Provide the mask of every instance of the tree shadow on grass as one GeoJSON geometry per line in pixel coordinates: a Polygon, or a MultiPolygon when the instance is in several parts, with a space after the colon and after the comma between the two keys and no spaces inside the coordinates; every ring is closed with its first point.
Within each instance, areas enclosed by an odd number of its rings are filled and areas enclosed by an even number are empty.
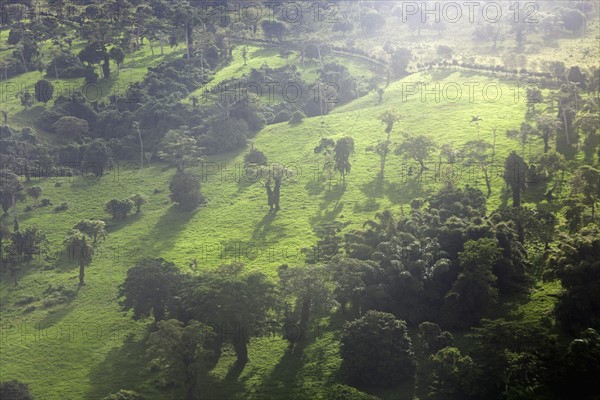
{"type": "Polygon", "coordinates": [[[294,388],[298,386],[300,379],[298,375],[303,368],[306,360],[304,351],[309,342],[305,339],[297,342],[293,349],[289,346],[280,360],[273,369],[270,375],[264,378],[258,392],[265,398],[289,398],[290,393],[294,392],[294,388]]]}
{"type": "Polygon", "coordinates": [[[159,257],[165,251],[170,249],[176,242],[178,237],[178,233],[182,231],[189,220],[193,218],[195,214],[201,211],[201,207],[195,210],[190,212],[182,210],[177,206],[173,205],[161,216],[156,224],[145,238],[140,238],[140,243],[143,243],[147,248],[145,251],[148,257],[159,257]]]}
{"type": "Polygon", "coordinates": [[[265,240],[269,233],[281,235],[283,232],[280,231],[284,228],[279,228],[280,232],[275,232],[271,226],[274,219],[275,219],[278,212],[274,211],[272,212],[268,212],[257,225],[254,230],[252,236],[253,240],[265,240]]]}
{"type": "Polygon", "coordinates": [[[373,198],[384,198],[384,191],[385,181],[379,176],[368,182],[361,185],[361,190],[366,197],[373,198]]]}
{"type": "MultiPolygon", "coordinates": [[[[88,376],[90,384],[90,388],[86,394],[85,398],[94,399],[99,399],[104,397],[121,389],[132,390],[144,394],[150,390],[152,390],[147,382],[150,377],[150,372],[146,367],[149,361],[145,353],[145,344],[148,332],[145,332],[142,338],[126,338],[122,346],[114,348],[108,352],[103,360],[91,369],[88,376]]],[[[110,340],[121,339],[111,337],[110,340]]]]}

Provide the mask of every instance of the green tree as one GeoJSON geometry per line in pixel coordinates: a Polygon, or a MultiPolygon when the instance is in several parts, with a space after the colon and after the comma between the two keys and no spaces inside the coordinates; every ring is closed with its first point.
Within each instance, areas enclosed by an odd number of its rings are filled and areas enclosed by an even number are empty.
{"type": "Polygon", "coordinates": [[[34,206],[37,207],[38,205],[38,200],[41,195],[43,191],[41,187],[38,186],[34,186],[27,189],[27,194],[33,198],[34,200],[34,206]]]}
{"type": "Polygon", "coordinates": [[[88,122],[86,120],[71,116],[63,116],[56,121],[52,126],[52,130],[58,134],[62,137],[67,138],[73,140],[78,140],[90,133],[89,128],[88,122]]]}
{"type": "Polygon", "coordinates": [[[459,253],[459,260],[461,271],[451,290],[446,296],[446,306],[449,312],[450,323],[469,326],[476,324],[489,307],[497,301],[498,292],[494,285],[497,279],[492,272],[492,267],[501,258],[501,250],[496,239],[482,238],[478,240],[470,240],[465,243],[463,251],[459,253]]]}
{"type": "Polygon", "coordinates": [[[391,133],[393,129],[395,123],[399,121],[402,117],[400,114],[393,110],[387,110],[380,115],[379,119],[385,126],[385,130],[387,137],[385,141],[381,141],[377,144],[375,148],[375,152],[380,156],[381,161],[380,174],[381,178],[384,178],[384,173],[386,160],[389,153],[391,133]]]}
{"type": "Polygon", "coordinates": [[[419,386],[426,390],[428,400],[461,400],[471,398],[472,394],[472,389],[476,375],[477,367],[474,361],[467,355],[462,355],[459,349],[455,347],[446,347],[429,356],[429,359],[419,369],[419,386]]]}
{"type": "Polygon", "coordinates": [[[141,206],[147,202],[148,198],[148,197],[140,193],[138,193],[130,196],[128,199],[132,202],[136,209],[136,214],[140,213],[141,209],[141,206]]]}
{"type": "Polygon", "coordinates": [[[544,153],[547,153],[549,150],[549,144],[551,139],[556,136],[556,131],[561,128],[561,123],[559,119],[555,116],[550,114],[543,114],[536,117],[536,121],[537,133],[542,139],[544,144],[544,153]]]}
{"type": "Polygon", "coordinates": [[[206,326],[195,320],[191,320],[185,325],[180,321],[172,319],[159,322],[157,331],[150,334],[147,344],[147,354],[151,359],[151,363],[160,373],[160,383],[164,386],[176,385],[185,387],[187,399],[197,399],[198,395],[195,389],[200,378],[208,373],[210,361],[213,356],[212,351],[207,345],[214,333],[206,326]]]}
{"type": "Polygon", "coordinates": [[[43,79],[38,81],[35,85],[35,97],[36,101],[46,103],[53,98],[54,92],[54,86],[48,81],[43,79]]]}
{"type": "Polygon", "coordinates": [[[504,166],[504,179],[506,183],[510,188],[512,193],[512,203],[513,207],[520,207],[521,203],[521,193],[526,187],[526,181],[528,170],[528,166],[520,156],[516,152],[512,151],[506,159],[504,166]]]}
{"type": "Polygon", "coordinates": [[[30,393],[28,385],[22,382],[14,380],[9,380],[11,381],[0,382],[0,398],[8,400],[35,400],[34,396],[30,393]]]}
{"type": "Polygon", "coordinates": [[[161,259],[143,259],[127,271],[127,276],[124,282],[120,287],[120,296],[125,298],[121,304],[126,311],[133,309],[133,319],[137,319],[154,315],[154,322],[157,323],[164,319],[168,309],[172,307],[177,288],[182,279],[179,269],[174,264],[161,259]]]}
{"type": "Polygon", "coordinates": [[[9,248],[9,252],[19,257],[19,259],[27,262],[33,260],[33,255],[37,254],[40,255],[47,247],[49,243],[44,232],[34,225],[23,230],[16,230],[10,234],[11,243],[9,248]]]}
{"type": "Polygon", "coordinates": [[[535,131],[533,127],[529,124],[524,121],[521,125],[519,130],[513,129],[507,130],[506,134],[510,138],[518,138],[521,143],[521,148],[522,158],[525,159],[525,148],[529,137],[533,135],[535,131]]]}
{"type": "Polygon", "coordinates": [[[406,159],[412,159],[420,164],[420,174],[427,168],[424,162],[426,160],[436,147],[435,142],[430,136],[422,134],[417,135],[405,134],[405,139],[401,145],[396,149],[395,154],[403,156],[406,159]]]}
{"type": "Polygon", "coordinates": [[[571,179],[571,194],[576,195],[580,194],[583,195],[584,204],[591,207],[592,214],[592,218],[595,218],[595,204],[600,197],[600,171],[590,166],[585,165],[578,168],[574,173],[571,179]]]}
{"type": "Polygon", "coordinates": [[[69,259],[76,262],[79,267],[79,285],[82,286],[86,283],[84,281],[85,273],[85,267],[91,264],[94,252],[93,242],[90,237],[78,230],[71,230],[64,241],[69,259]]]}
{"type": "Polygon", "coordinates": [[[368,311],[362,318],[346,323],[341,333],[340,344],[340,352],[343,362],[342,366],[347,370],[350,378],[354,382],[366,385],[383,386],[393,386],[401,382],[412,378],[415,372],[416,363],[407,327],[404,321],[396,319],[392,314],[375,311],[368,311]]]}
{"type": "Polygon", "coordinates": [[[6,171],[0,171],[0,200],[3,212],[3,215],[7,215],[11,205],[13,208],[13,216],[16,217],[16,201],[20,198],[21,192],[24,188],[16,174],[6,171]]]}
{"type": "Polygon", "coordinates": [[[105,211],[111,214],[113,220],[121,220],[126,218],[128,213],[132,210],[133,204],[129,199],[121,200],[116,199],[112,199],[105,203],[105,211]]]}
{"type": "Polygon", "coordinates": [[[354,140],[350,137],[343,137],[336,142],[333,151],[333,156],[335,163],[336,170],[339,172],[342,178],[343,184],[345,187],[345,179],[346,175],[350,173],[351,170],[350,155],[354,153],[354,140]]]}
{"type": "Polygon", "coordinates": [[[117,392],[103,398],[100,400],[145,400],[145,397],[136,392],[128,390],[124,390],[122,389],[117,392]]]}
{"type": "Polygon", "coordinates": [[[112,47],[109,52],[110,58],[112,58],[115,62],[119,68],[120,68],[124,61],[125,57],[125,53],[123,49],[119,47],[112,47]]]}
{"type": "Polygon", "coordinates": [[[101,220],[96,220],[84,219],[76,223],[73,227],[74,230],[78,230],[85,234],[93,239],[93,244],[95,245],[99,239],[106,237],[106,223],[101,220]]]}
{"type": "Polygon", "coordinates": [[[247,346],[251,337],[260,333],[260,326],[267,322],[271,311],[275,304],[275,287],[265,275],[259,272],[243,272],[243,264],[236,263],[228,265],[221,265],[215,270],[204,272],[190,280],[182,294],[183,307],[187,313],[197,320],[206,321],[216,324],[220,327],[216,341],[215,351],[218,359],[221,346],[225,341],[230,341],[233,345],[237,358],[237,362],[243,365],[248,361],[248,351],[247,346]]]}
{"type": "Polygon", "coordinates": [[[178,172],[184,172],[184,168],[188,165],[193,165],[200,161],[201,148],[198,147],[196,139],[190,135],[186,130],[170,130],[162,140],[161,149],[158,153],[160,158],[176,165],[178,172]]]}
{"type": "Polygon", "coordinates": [[[171,200],[179,205],[183,210],[192,211],[205,201],[203,196],[200,191],[200,183],[198,179],[195,175],[178,171],[171,180],[169,184],[170,196],[171,200]]]}

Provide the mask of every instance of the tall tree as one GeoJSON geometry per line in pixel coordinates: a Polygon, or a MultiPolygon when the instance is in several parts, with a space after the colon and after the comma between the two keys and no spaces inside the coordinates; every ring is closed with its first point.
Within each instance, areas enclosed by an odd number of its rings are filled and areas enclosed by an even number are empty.
{"type": "Polygon", "coordinates": [[[336,142],[333,150],[335,165],[337,170],[340,174],[342,178],[343,186],[345,187],[346,180],[345,182],[346,175],[350,173],[351,170],[350,155],[354,153],[354,140],[350,137],[343,137],[336,142]]]}
{"type": "Polygon", "coordinates": [[[484,176],[485,183],[487,188],[487,196],[489,197],[492,193],[490,173],[489,174],[490,160],[491,157],[488,152],[493,148],[491,144],[482,140],[472,140],[465,143],[462,153],[463,154],[467,165],[475,166],[480,169],[484,176]]]}
{"type": "Polygon", "coordinates": [[[436,147],[435,141],[430,136],[423,134],[414,135],[406,133],[404,142],[398,146],[395,152],[396,155],[400,155],[407,159],[412,159],[420,164],[420,174],[427,168],[425,165],[425,161],[430,155],[436,147]]]}
{"type": "Polygon", "coordinates": [[[384,176],[384,173],[387,156],[389,152],[390,144],[391,133],[393,129],[395,123],[399,121],[402,117],[400,114],[393,110],[387,110],[382,114],[380,115],[379,119],[385,126],[385,131],[387,136],[385,140],[378,143],[375,148],[376,153],[380,156],[381,160],[381,164],[380,175],[383,180],[384,176]]]}
{"type": "Polygon", "coordinates": [[[575,195],[579,194],[583,195],[584,201],[586,205],[591,207],[592,213],[592,218],[595,218],[595,203],[600,199],[600,171],[590,166],[585,165],[578,168],[574,173],[571,180],[571,194],[575,195]]]}
{"type": "Polygon", "coordinates": [[[521,193],[526,187],[526,180],[528,172],[528,167],[525,162],[516,152],[512,151],[506,159],[504,166],[504,179],[506,183],[511,189],[513,202],[512,203],[513,207],[519,207],[521,204],[521,193]]]}
{"type": "Polygon", "coordinates": [[[85,267],[91,264],[94,252],[93,243],[92,239],[90,237],[78,230],[74,229],[69,232],[64,242],[67,248],[67,254],[69,255],[69,259],[75,261],[79,266],[79,285],[82,286],[86,283],[84,282],[85,274],[85,267]]]}

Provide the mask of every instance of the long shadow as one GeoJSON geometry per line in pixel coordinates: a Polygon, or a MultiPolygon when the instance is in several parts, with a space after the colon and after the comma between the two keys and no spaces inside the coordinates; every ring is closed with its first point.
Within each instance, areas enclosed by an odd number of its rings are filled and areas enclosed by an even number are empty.
{"type": "Polygon", "coordinates": [[[384,191],[385,181],[379,176],[369,182],[362,184],[360,188],[364,195],[370,198],[384,198],[384,191]]]}
{"type": "Polygon", "coordinates": [[[271,226],[272,222],[276,218],[277,212],[273,211],[266,214],[259,223],[258,223],[253,232],[252,237],[255,240],[265,240],[268,233],[275,233],[280,234],[284,232],[274,232],[271,226]]]}
{"type": "Polygon", "coordinates": [[[90,388],[86,394],[85,398],[94,399],[100,399],[120,389],[132,390],[144,395],[144,390],[146,386],[141,385],[149,379],[149,372],[146,367],[149,361],[145,353],[146,332],[143,338],[135,339],[126,339],[122,346],[114,348],[107,353],[104,359],[90,370],[88,377],[90,384],[90,388]]]}
{"type": "Polygon", "coordinates": [[[144,243],[147,248],[146,254],[150,257],[149,253],[156,257],[173,246],[177,240],[177,234],[184,229],[186,224],[196,213],[201,211],[201,207],[192,212],[184,211],[173,205],[161,216],[156,224],[145,238],[140,238],[140,243],[144,243]]]}
{"type": "Polygon", "coordinates": [[[288,348],[278,363],[273,369],[270,375],[264,378],[259,392],[265,394],[272,398],[286,398],[286,395],[293,391],[293,387],[297,386],[299,379],[298,374],[303,369],[305,362],[304,350],[308,344],[307,340],[302,340],[296,344],[294,348],[288,348]]]}

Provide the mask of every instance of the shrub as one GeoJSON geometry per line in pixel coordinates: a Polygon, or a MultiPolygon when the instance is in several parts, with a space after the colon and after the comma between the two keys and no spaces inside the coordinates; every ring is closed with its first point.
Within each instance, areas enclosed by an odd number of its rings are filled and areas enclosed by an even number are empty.
{"type": "Polygon", "coordinates": [[[245,163],[248,164],[264,165],[267,163],[267,159],[263,152],[257,149],[253,148],[252,148],[249,153],[246,154],[244,158],[245,163]]]}
{"type": "Polygon", "coordinates": [[[48,206],[52,205],[52,203],[49,199],[45,198],[42,198],[40,202],[40,206],[48,206]]]}
{"type": "Polygon", "coordinates": [[[379,398],[362,392],[350,386],[345,385],[341,384],[336,384],[331,387],[326,398],[328,400],[378,400],[379,398]]]}
{"type": "Polygon", "coordinates": [[[114,198],[110,200],[105,204],[105,210],[112,215],[112,220],[121,220],[126,218],[128,213],[130,212],[133,206],[133,202],[130,199],[120,200],[114,198]]]}
{"type": "Polygon", "coordinates": [[[121,389],[116,393],[112,394],[101,399],[102,400],[145,400],[145,397],[133,391],[125,390],[121,389]]]}
{"type": "Polygon", "coordinates": [[[69,206],[67,202],[64,202],[59,205],[60,206],[55,207],[54,211],[59,212],[66,211],[69,207],[69,206]]]}
{"type": "Polygon", "coordinates": [[[182,172],[178,172],[172,179],[169,185],[169,187],[171,194],[170,196],[171,200],[178,204],[183,209],[189,211],[193,210],[200,204],[204,203],[204,199],[200,191],[200,184],[198,178],[191,174],[182,172]]]}
{"type": "Polygon", "coordinates": [[[290,120],[289,121],[290,124],[297,124],[301,123],[306,116],[302,111],[298,110],[296,110],[291,116],[290,120]]]}
{"type": "Polygon", "coordinates": [[[28,385],[19,381],[13,380],[8,381],[0,383],[0,399],[30,400],[34,400],[34,398],[29,391],[28,385]]]}
{"type": "Polygon", "coordinates": [[[52,126],[53,131],[63,137],[73,140],[79,139],[83,136],[89,134],[89,128],[88,123],[86,120],[71,116],[62,116],[59,120],[55,122],[52,126]]]}

